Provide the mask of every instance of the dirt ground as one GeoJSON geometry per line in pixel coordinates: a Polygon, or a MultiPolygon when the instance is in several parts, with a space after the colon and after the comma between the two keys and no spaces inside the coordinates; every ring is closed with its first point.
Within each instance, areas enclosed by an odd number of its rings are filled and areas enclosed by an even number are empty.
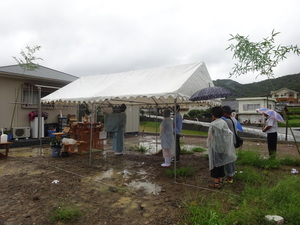
{"type": "MultiPolygon", "coordinates": [[[[191,155],[182,155],[180,162],[176,163],[176,167],[192,167],[196,172],[194,176],[189,178],[171,178],[166,173],[167,169],[159,167],[163,160],[161,154],[149,155],[126,150],[124,156],[115,156],[111,150],[111,139],[105,143],[105,149],[101,151],[95,151],[91,153],[74,153],[67,157],[52,157],[49,146],[43,146],[41,151],[38,146],[27,148],[18,148],[10,149],[9,157],[1,157],[0,162],[0,225],[59,224],[84,224],[88,225],[103,224],[111,225],[128,224],[156,224],[160,225],[173,224],[182,224],[182,219],[185,213],[184,200],[188,197],[200,192],[208,195],[216,191],[206,187],[210,180],[210,176],[208,168],[208,159],[201,153],[195,153],[191,155]],[[51,216],[55,208],[67,206],[80,209],[81,215],[79,220],[71,223],[51,221],[51,216]]],[[[254,141],[245,141],[244,145],[241,150],[248,149],[258,151],[263,155],[267,156],[267,143],[254,141]]],[[[289,155],[298,155],[295,145],[288,143],[278,144],[278,156],[289,155]]],[[[181,139],[183,145],[205,147],[205,138],[193,137],[186,137],[181,139]]],[[[129,149],[143,141],[150,141],[145,137],[128,137],[126,141],[126,148],[129,149]]],[[[236,180],[229,188],[239,190],[241,180],[236,180]]],[[[5,151],[1,148],[0,152],[5,151]]]]}

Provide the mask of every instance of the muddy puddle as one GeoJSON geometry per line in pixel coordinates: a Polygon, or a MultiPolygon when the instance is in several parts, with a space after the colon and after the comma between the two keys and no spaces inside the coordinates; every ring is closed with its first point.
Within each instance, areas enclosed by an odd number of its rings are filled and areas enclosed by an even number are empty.
{"type": "Polygon", "coordinates": [[[124,188],[131,189],[134,191],[138,191],[144,195],[157,195],[161,192],[161,188],[159,185],[149,181],[149,175],[147,171],[143,169],[134,169],[129,166],[127,168],[120,170],[121,169],[109,168],[108,170],[99,172],[92,176],[88,176],[82,179],[81,182],[94,182],[98,189],[105,192],[109,188],[111,192],[113,187],[115,190],[124,188]]]}
{"type": "MultiPolygon", "coordinates": [[[[118,190],[124,188],[137,192],[142,195],[159,195],[162,189],[161,186],[153,182],[146,169],[143,168],[143,163],[142,161],[137,169],[136,164],[132,166],[129,162],[123,169],[115,168],[106,168],[105,170],[97,172],[92,175],[81,178],[81,182],[86,183],[90,183],[100,191],[113,191],[114,189],[118,190]]],[[[135,153],[148,155],[152,155],[157,153],[161,150],[160,141],[157,137],[149,136],[144,137],[140,137],[125,139],[125,143],[127,154],[135,154],[135,153]],[[145,149],[141,152],[137,152],[138,149],[145,149]]],[[[26,147],[10,149],[9,154],[10,157],[26,158],[31,157],[52,157],[52,151],[50,147],[41,146],[35,146],[33,147],[26,147]]],[[[103,157],[102,159],[106,160],[113,152],[111,148],[112,144],[112,140],[109,139],[104,142],[104,150],[93,150],[92,154],[96,151],[101,153],[103,157]]],[[[184,144],[181,149],[190,150],[196,147],[195,145],[184,144]]],[[[23,171],[29,174],[38,174],[46,171],[23,171]]],[[[17,168],[10,170],[6,170],[6,173],[11,173],[16,172],[17,168]]]]}
{"type": "MultiPolygon", "coordinates": [[[[146,155],[152,155],[156,154],[161,151],[161,143],[159,138],[151,136],[142,136],[138,137],[138,142],[133,143],[128,141],[126,150],[133,151],[145,154],[146,155]]],[[[199,146],[186,143],[184,143],[185,141],[183,137],[181,140],[181,148],[182,150],[191,151],[195,148],[199,147],[199,146]]]]}

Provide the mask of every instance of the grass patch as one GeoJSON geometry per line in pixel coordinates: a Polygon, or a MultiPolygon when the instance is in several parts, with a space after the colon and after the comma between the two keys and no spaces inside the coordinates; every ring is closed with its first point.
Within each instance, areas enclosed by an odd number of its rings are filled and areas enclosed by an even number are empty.
{"type": "Polygon", "coordinates": [[[272,209],[273,212],[277,212],[284,216],[285,220],[286,220],[286,224],[294,224],[298,223],[299,225],[300,217],[299,211],[300,205],[300,192],[296,190],[298,190],[300,183],[299,177],[295,176],[289,176],[279,180],[275,186],[268,192],[267,191],[266,197],[268,201],[266,203],[267,207],[272,209]]]}
{"type": "Polygon", "coordinates": [[[159,129],[160,123],[160,122],[145,121],[141,121],[140,124],[140,130],[141,132],[152,133],[159,133],[160,131],[160,127],[159,129]]]}
{"type": "Polygon", "coordinates": [[[234,185],[238,183],[241,187],[232,189],[231,186],[223,187],[225,189],[223,193],[214,192],[208,195],[199,193],[196,196],[193,191],[184,202],[188,213],[184,216],[185,224],[229,225],[227,224],[252,225],[260,224],[265,225],[272,224],[265,219],[265,215],[281,215],[285,220],[285,224],[295,225],[299,224],[300,218],[299,210],[300,206],[300,194],[299,190],[300,182],[299,176],[285,171],[277,170],[281,165],[294,166],[299,166],[300,158],[290,157],[286,157],[282,159],[270,159],[262,158],[258,152],[248,151],[238,151],[238,161],[237,159],[238,170],[235,176],[235,181],[234,185]]]}
{"type": "Polygon", "coordinates": [[[193,151],[189,150],[185,148],[181,148],[180,153],[182,155],[188,155],[193,154],[193,151]]]}
{"type": "MultiPolygon", "coordinates": [[[[176,171],[176,175],[177,177],[181,177],[184,178],[193,176],[195,173],[194,169],[190,167],[180,167],[182,168],[177,168],[176,171]]],[[[174,177],[175,175],[175,173],[173,169],[167,169],[166,172],[167,175],[171,177],[174,177]]]]}
{"type": "Polygon", "coordinates": [[[265,169],[276,169],[280,168],[280,160],[275,158],[275,159],[272,158],[268,159],[261,157],[259,153],[258,152],[248,151],[240,151],[236,154],[238,155],[238,159],[237,164],[242,165],[247,165],[265,169]]]}
{"type": "Polygon", "coordinates": [[[298,176],[290,175],[285,173],[279,174],[274,174],[268,170],[267,173],[257,171],[258,169],[250,166],[246,166],[242,168],[243,173],[237,173],[236,179],[243,181],[243,186],[238,192],[234,189],[226,189],[225,193],[200,194],[196,195],[192,192],[184,203],[188,212],[185,216],[185,224],[210,224],[216,224],[220,225],[237,224],[242,225],[271,224],[265,220],[265,215],[281,215],[285,220],[285,224],[295,225],[299,224],[300,218],[299,210],[300,206],[300,193],[298,189],[300,185],[300,180],[298,176]]]}
{"type": "MultiPolygon", "coordinates": [[[[292,120],[288,120],[288,126],[291,127],[300,127],[300,119],[294,119],[292,120]]],[[[284,124],[284,128],[286,125],[287,124],[284,124]]],[[[279,122],[278,125],[280,124],[279,122]]]]}
{"type": "Polygon", "coordinates": [[[300,166],[300,158],[288,156],[287,156],[282,159],[280,159],[280,164],[290,166],[300,166]]]}
{"type": "Polygon", "coordinates": [[[288,107],[288,114],[300,114],[300,107],[288,107]]]}
{"type": "Polygon", "coordinates": [[[201,147],[194,147],[190,149],[187,149],[183,147],[184,148],[181,148],[180,154],[183,155],[188,155],[192,154],[196,152],[205,152],[206,150],[205,148],[201,147]]]}
{"type": "Polygon", "coordinates": [[[260,156],[258,152],[254,152],[249,150],[250,151],[240,151],[237,153],[238,157],[237,165],[242,165],[251,166],[264,169],[277,169],[284,165],[285,166],[300,166],[300,158],[298,157],[285,156],[284,158],[271,159],[263,158],[260,156]]]}
{"type": "Polygon", "coordinates": [[[72,206],[63,205],[61,206],[57,206],[59,207],[55,208],[51,216],[51,221],[56,222],[63,221],[67,222],[66,221],[74,222],[78,220],[82,214],[79,208],[72,206]]]}
{"type": "Polygon", "coordinates": [[[188,213],[185,218],[185,223],[183,224],[202,225],[224,225],[226,224],[222,218],[222,213],[220,213],[222,210],[221,202],[218,199],[217,195],[213,192],[212,194],[200,196],[196,196],[193,194],[191,194],[191,199],[186,202],[184,202],[184,204],[188,212],[188,213]]]}
{"type": "Polygon", "coordinates": [[[190,150],[193,152],[204,152],[208,149],[206,149],[202,147],[195,147],[190,150]]]}
{"type": "MultiPolygon", "coordinates": [[[[159,127],[161,122],[143,121],[141,121],[140,124],[140,132],[151,133],[158,133],[160,132],[160,128],[159,127]]],[[[207,132],[194,130],[182,130],[181,134],[184,135],[198,135],[207,136],[207,132]]]]}
{"type": "Polygon", "coordinates": [[[137,145],[129,147],[128,151],[129,149],[129,151],[133,151],[141,153],[144,153],[148,151],[150,149],[146,147],[141,145],[142,146],[138,146],[137,145]]]}
{"type": "Polygon", "coordinates": [[[181,135],[194,135],[207,136],[208,134],[209,133],[204,131],[190,130],[182,130],[181,135]]]}
{"type": "Polygon", "coordinates": [[[288,115],[287,118],[288,116],[288,120],[299,120],[300,122],[300,115],[288,115]]]}

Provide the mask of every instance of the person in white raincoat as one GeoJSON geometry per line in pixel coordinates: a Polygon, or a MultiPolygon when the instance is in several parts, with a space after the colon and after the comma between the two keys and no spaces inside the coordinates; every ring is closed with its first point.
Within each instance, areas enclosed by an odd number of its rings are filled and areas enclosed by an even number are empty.
{"type": "Polygon", "coordinates": [[[209,127],[207,142],[208,151],[209,157],[209,169],[211,172],[211,176],[214,180],[213,184],[208,185],[213,188],[220,188],[223,182],[223,177],[225,176],[224,165],[235,161],[237,157],[236,158],[235,148],[233,142],[233,133],[229,128],[227,124],[221,117],[223,116],[223,112],[221,107],[217,106],[212,108],[212,121],[209,127]]]}
{"type": "Polygon", "coordinates": [[[173,127],[173,122],[170,116],[170,111],[169,109],[165,109],[163,112],[164,118],[161,124],[160,125],[160,134],[162,151],[165,162],[160,166],[165,167],[170,167],[171,165],[171,160],[173,156],[174,158],[175,152],[174,138],[173,127]]]}

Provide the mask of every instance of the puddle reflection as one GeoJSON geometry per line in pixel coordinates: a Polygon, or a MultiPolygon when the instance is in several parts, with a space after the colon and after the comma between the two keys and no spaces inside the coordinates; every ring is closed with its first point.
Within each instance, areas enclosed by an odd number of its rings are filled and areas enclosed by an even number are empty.
{"type": "Polygon", "coordinates": [[[159,194],[161,191],[161,187],[158,185],[154,183],[148,182],[140,182],[134,181],[130,183],[129,182],[128,187],[131,188],[145,191],[146,195],[147,194],[159,195],[159,194]]]}
{"type": "Polygon", "coordinates": [[[119,171],[112,168],[108,169],[108,170],[101,172],[94,176],[84,178],[84,180],[88,180],[92,179],[92,180],[100,182],[101,181],[107,182],[108,180],[114,182],[112,183],[117,183],[122,186],[122,185],[126,185],[129,188],[138,190],[142,191],[146,194],[151,195],[158,195],[161,191],[161,187],[155,183],[149,182],[146,180],[148,173],[144,170],[142,169],[138,171],[133,172],[126,169],[119,171]],[[132,181],[131,181],[127,184],[128,179],[129,180],[131,177],[135,176],[132,181]]]}
{"type": "Polygon", "coordinates": [[[95,177],[95,181],[96,180],[111,179],[113,176],[113,172],[114,172],[112,168],[108,170],[103,172],[102,173],[100,176],[95,177]]]}
{"type": "Polygon", "coordinates": [[[144,147],[146,150],[145,154],[148,155],[156,154],[157,153],[161,150],[160,143],[156,143],[155,141],[150,142],[148,141],[144,142],[139,142],[138,148],[139,146],[139,148],[144,147]]]}
{"type": "MultiPolygon", "coordinates": [[[[144,153],[143,151],[143,154],[148,155],[152,155],[158,153],[161,149],[160,142],[156,143],[156,141],[155,140],[149,141],[141,141],[138,143],[138,147],[139,149],[143,148],[146,149],[144,153]]],[[[200,146],[192,145],[188,145],[184,144],[186,145],[182,145],[181,148],[182,149],[189,151],[193,150],[195,148],[200,146]]]]}
{"type": "Polygon", "coordinates": [[[126,169],[124,170],[117,173],[118,174],[124,175],[123,176],[124,179],[128,178],[133,174],[126,169]]]}

